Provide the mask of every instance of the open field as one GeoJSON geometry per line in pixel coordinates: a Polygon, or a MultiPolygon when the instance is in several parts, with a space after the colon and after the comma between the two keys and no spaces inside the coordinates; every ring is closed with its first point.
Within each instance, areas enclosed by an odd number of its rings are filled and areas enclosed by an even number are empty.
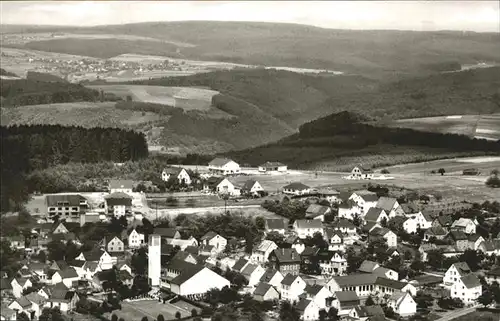
{"type": "Polygon", "coordinates": [[[500,139],[500,114],[493,114],[491,115],[467,115],[445,116],[405,119],[396,120],[383,124],[392,127],[399,127],[415,129],[415,130],[446,133],[452,133],[466,135],[472,137],[494,140],[500,139]]]}
{"type": "Polygon", "coordinates": [[[486,156],[484,157],[470,157],[464,158],[446,159],[427,162],[408,164],[396,165],[391,167],[387,167],[391,174],[397,173],[402,174],[418,173],[422,174],[427,173],[428,175],[430,171],[439,169],[440,168],[444,168],[447,173],[452,173],[460,176],[464,169],[477,168],[483,174],[489,174],[493,168],[500,169],[500,156],[486,156]]]}
{"type": "Polygon", "coordinates": [[[89,88],[100,90],[114,94],[125,99],[128,96],[132,96],[132,100],[167,105],[183,108],[187,110],[199,109],[204,110],[208,109],[211,105],[211,100],[213,96],[219,93],[218,91],[192,87],[172,87],[154,86],[132,85],[90,85],[89,88]],[[190,104],[189,101],[194,101],[199,102],[190,104]]]}
{"type": "Polygon", "coordinates": [[[16,108],[1,108],[1,125],[18,125],[25,124],[29,125],[36,124],[57,124],[67,126],[100,127],[119,127],[134,126],[149,122],[160,120],[160,115],[154,113],[148,112],[143,113],[138,111],[116,109],[113,102],[96,103],[84,102],[77,102],[73,103],[67,103],[23,106],[16,108]]]}
{"type": "Polygon", "coordinates": [[[110,318],[112,314],[116,314],[118,318],[122,318],[122,317],[126,320],[141,320],[145,316],[150,320],[156,320],[159,314],[163,314],[165,320],[171,320],[175,319],[175,315],[178,310],[183,318],[191,315],[191,311],[188,311],[181,307],[178,307],[172,304],[168,303],[163,304],[155,300],[140,300],[142,301],[126,302],[122,302],[122,310],[116,310],[111,313],[105,315],[110,318]]]}

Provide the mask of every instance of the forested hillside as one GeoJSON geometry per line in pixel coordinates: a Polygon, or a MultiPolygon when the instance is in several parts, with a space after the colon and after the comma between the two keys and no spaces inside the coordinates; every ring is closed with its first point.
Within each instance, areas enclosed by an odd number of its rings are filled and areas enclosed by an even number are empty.
{"type": "MultiPolygon", "coordinates": [[[[30,42],[24,47],[39,50],[103,57],[128,53],[137,53],[213,61],[223,61],[270,66],[280,66],[327,69],[360,74],[378,79],[403,75],[427,74],[441,70],[456,70],[457,65],[483,61],[500,62],[500,35],[496,33],[453,32],[449,31],[429,32],[375,30],[342,30],[326,29],[304,25],[280,23],[196,21],[182,21],[180,22],[156,22],[90,27],[60,27],[46,28],[45,31],[91,34],[126,35],[153,38],[149,40],[98,39],[66,38],[30,42]]],[[[30,32],[42,32],[35,28],[30,32]]]]}
{"type": "Polygon", "coordinates": [[[432,159],[448,155],[496,154],[500,153],[500,141],[495,142],[491,141],[474,139],[460,135],[424,132],[408,129],[379,127],[364,123],[366,117],[347,112],[341,112],[301,125],[298,133],[274,143],[248,150],[231,152],[225,154],[236,160],[255,166],[268,160],[280,161],[294,167],[309,168],[338,169],[345,164],[362,163],[366,165],[383,166],[404,162],[432,159]]]}
{"type": "MultiPolygon", "coordinates": [[[[14,107],[26,105],[32,105],[54,103],[86,101],[97,101],[99,98],[99,92],[80,85],[67,83],[60,79],[62,81],[43,81],[28,79],[22,79],[8,80],[2,79],[0,82],[1,107],[14,107]]],[[[34,77],[40,77],[38,74],[34,77]]]]}
{"type": "Polygon", "coordinates": [[[40,125],[38,126],[24,126],[0,127],[2,156],[1,161],[1,208],[2,212],[10,210],[27,198],[27,192],[24,180],[25,175],[31,171],[69,162],[76,162],[91,163],[103,161],[123,162],[130,160],[138,160],[148,156],[147,144],[143,134],[119,129],[103,128],[97,128],[87,129],[79,127],[47,126],[40,125]]]}

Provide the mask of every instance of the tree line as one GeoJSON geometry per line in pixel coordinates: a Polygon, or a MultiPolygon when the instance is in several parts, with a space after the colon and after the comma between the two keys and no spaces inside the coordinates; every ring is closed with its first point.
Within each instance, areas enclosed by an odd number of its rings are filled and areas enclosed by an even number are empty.
{"type": "Polygon", "coordinates": [[[0,127],[2,157],[1,162],[1,208],[2,212],[14,209],[29,198],[25,182],[25,176],[32,171],[70,162],[94,163],[103,161],[120,162],[139,160],[148,156],[148,149],[146,139],[142,133],[112,128],[98,128],[66,127],[58,125],[37,125],[33,126],[21,125],[23,126],[0,127]]]}
{"type": "Polygon", "coordinates": [[[95,90],[90,89],[78,84],[74,84],[63,82],[40,81],[28,79],[16,79],[14,80],[1,80],[0,93],[2,107],[16,107],[26,105],[32,105],[56,103],[77,102],[85,101],[92,102],[97,102],[99,99],[99,92],[95,90]]]}

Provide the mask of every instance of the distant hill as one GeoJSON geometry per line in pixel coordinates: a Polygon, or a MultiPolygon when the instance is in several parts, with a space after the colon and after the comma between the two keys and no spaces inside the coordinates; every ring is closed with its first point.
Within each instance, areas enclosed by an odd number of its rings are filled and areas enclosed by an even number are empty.
{"type": "Polygon", "coordinates": [[[248,165],[255,166],[269,160],[282,162],[294,167],[319,170],[335,170],[351,168],[353,164],[361,163],[366,166],[380,167],[402,163],[429,160],[444,157],[462,156],[477,154],[498,154],[500,150],[500,141],[491,141],[474,139],[461,135],[425,132],[409,129],[382,127],[365,123],[366,117],[348,112],[342,112],[327,116],[300,126],[299,133],[292,135],[277,142],[251,149],[226,153],[224,155],[248,165]]]}
{"type": "Polygon", "coordinates": [[[15,77],[20,77],[16,74],[5,70],[6,69],[0,68],[0,76],[15,77]]]}
{"type": "Polygon", "coordinates": [[[49,31],[82,34],[113,34],[138,36],[154,38],[155,41],[141,41],[117,39],[100,39],[64,38],[30,42],[23,47],[34,49],[102,57],[130,53],[136,53],[158,55],[168,55],[193,59],[223,61],[271,66],[282,66],[327,69],[359,74],[378,78],[404,75],[427,74],[444,70],[453,70],[461,64],[475,63],[483,61],[500,63],[500,37],[499,33],[450,32],[378,31],[336,30],[296,24],[247,22],[185,21],[172,22],[144,23],[77,28],[60,27],[39,29],[33,28],[34,32],[49,31]],[[106,41],[111,41],[112,45],[106,46],[106,41]]]}

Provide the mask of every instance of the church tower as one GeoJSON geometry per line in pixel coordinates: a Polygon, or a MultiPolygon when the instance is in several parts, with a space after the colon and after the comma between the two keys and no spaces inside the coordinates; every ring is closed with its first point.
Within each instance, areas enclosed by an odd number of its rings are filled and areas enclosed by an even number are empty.
{"type": "Polygon", "coordinates": [[[161,267],[161,236],[155,234],[149,235],[148,250],[148,277],[149,283],[151,287],[160,287],[161,267]]]}

